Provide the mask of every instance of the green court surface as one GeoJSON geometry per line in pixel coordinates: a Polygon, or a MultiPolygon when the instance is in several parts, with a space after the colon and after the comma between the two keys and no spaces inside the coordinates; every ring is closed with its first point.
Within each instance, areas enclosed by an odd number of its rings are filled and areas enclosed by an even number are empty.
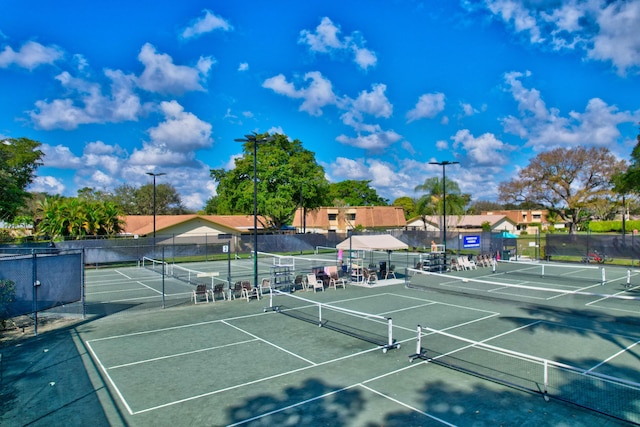
{"type": "MultiPolygon", "coordinates": [[[[446,282],[415,272],[408,287],[395,281],[370,287],[352,286],[320,292],[297,291],[292,295],[324,304],[322,321],[306,321],[287,315],[311,307],[303,317],[309,320],[317,306],[283,295],[195,304],[191,302],[160,309],[159,275],[138,268],[86,270],[87,302],[118,306],[68,328],[2,349],[2,425],[224,426],[229,425],[258,426],[469,426],[522,425],[611,426],[637,422],[640,411],[640,309],[639,300],[605,298],[604,294],[638,296],[637,285],[624,289],[618,283],[562,285],[567,293],[551,292],[541,288],[559,288],[548,278],[505,278],[487,268],[449,273],[446,282]],[[609,396],[601,402],[580,401],[593,405],[621,405],[616,415],[627,422],[555,398],[591,393],[609,396]],[[381,337],[383,343],[391,332],[394,346],[388,349],[351,335],[367,330],[363,335],[381,337]],[[547,380],[542,360],[580,370],[569,374],[551,369],[547,380]],[[343,312],[333,314],[330,306],[377,315],[366,321],[343,312]],[[622,384],[612,388],[586,378],[614,378],[622,384]],[[548,381],[548,402],[541,393],[526,391],[527,383],[543,389],[548,381]],[[154,309],[131,310],[138,302],[152,300],[154,309]],[[455,358],[461,360],[458,368],[447,367],[455,358]],[[516,287],[495,286],[498,280],[516,287]],[[392,318],[392,327],[378,316],[392,318]],[[514,352],[506,356],[495,349],[514,352]],[[514,353],[531,356],[527,361],[514,353]]],[[[164,284],[167,295],[189,294],[194,286],[167,279],[164,284]]]]}

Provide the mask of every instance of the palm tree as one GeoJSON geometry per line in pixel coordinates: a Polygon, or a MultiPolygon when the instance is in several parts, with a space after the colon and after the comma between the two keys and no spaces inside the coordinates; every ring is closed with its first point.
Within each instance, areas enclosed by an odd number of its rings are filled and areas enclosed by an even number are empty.
{"type": "MultiPolygon", "coordinates": [[[[429,215],[442,215],[444,210],[443,183],[441,179],[436,177],[432,177],[425,180],[423,184],[416,186],[414,190],[417,192],[421,191],[427,193],[420,197],[416,205],[419,214],[425,224],[426,230],[426,217],[429,215]]],[[[462,194],[456,181],[450,180],[446,180],[446,198],[447,214],[460,216],[464,214],[468,198],[462,194]]]]}

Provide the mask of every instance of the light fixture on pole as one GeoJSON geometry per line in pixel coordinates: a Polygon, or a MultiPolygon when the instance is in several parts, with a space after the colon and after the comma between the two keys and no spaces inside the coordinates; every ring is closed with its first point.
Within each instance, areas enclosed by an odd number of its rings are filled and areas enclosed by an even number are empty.
{"type": "Polygon", "coordinates": [[[444,257],[444,268],[446,272],[447,261],[446,260],[446,234],[447,230],[446,213],[446,177],[445,170],[447,165],[459,164],[459,162],[443,161],[441,162],[429,162],[429,164],[442,166],[442,175],[443,197],[443,226],[441,231],[442,235],[442,241],[444,257]]]}
{"type": "Polygon", "coordinates": [[[254,186],[253,203],[254,229],[254,282],[255,286],[258,286],[258,249],[257,226],[257,145],[260,144],[272,142],[275,138],[273,136],[261,137],[255,132],[250,135],[245,135],[245,138],[234,139],[235,141],[245,143],[249,142],[253,144],[253,182],[254,186]]]}
{"type": "Polygon", "coordinates": [[[166,173],[160,173],[146,172],[147,175],[153,176],[153,243],[155,249],[156,241],[156,177],[166,175],[166,173]]]}

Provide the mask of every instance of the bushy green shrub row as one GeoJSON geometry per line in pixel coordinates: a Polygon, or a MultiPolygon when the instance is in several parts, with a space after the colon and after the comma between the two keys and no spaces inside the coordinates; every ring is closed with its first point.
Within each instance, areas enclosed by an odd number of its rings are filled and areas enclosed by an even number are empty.
{"type": "MultiPolygon", "coordinates": [[[[589,230],[592,232],[622,232],[622,220],[613,220],[611,221],[593,221],[589,223],[589,230]]],[[[636,230],[640,230],[640,220],[627,220],[625,223],[625,231],[630,233],[636,230]]]]}

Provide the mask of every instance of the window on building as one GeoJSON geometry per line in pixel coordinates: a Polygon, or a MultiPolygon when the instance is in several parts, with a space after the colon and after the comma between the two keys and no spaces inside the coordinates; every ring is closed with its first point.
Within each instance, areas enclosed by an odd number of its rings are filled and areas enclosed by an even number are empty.
{"type": "Polygon", "coordinates": [[[351,221],[355,221],[356,218],[356,214],[354,213],[349,213],[351,214],[347,214],[347,219],[351,221]]]}
{"type": "Polygon", "coordinates": [[[337,220],[337,214],[333,213],[329,213],[328,216],[329,221],[333,221],[337,220]]]}

